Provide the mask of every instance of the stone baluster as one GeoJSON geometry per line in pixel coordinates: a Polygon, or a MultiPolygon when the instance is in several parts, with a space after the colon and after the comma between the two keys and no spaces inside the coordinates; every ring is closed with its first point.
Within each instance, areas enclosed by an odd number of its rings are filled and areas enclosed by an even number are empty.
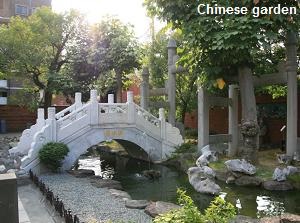
{"type": "Polygon", "coordinates": [[[209,144],[209,102],[207,92],[201,87],[199,87],[198,90],[198,152],[200,152],[203,147],[209,144]]]}
{"type": "Polygon", "coordinates": [[[228,134],[232,135],[231,136],[231,142],[228,143],[229,150],[228,155],[231,157],[237,155],[238,151],[239,132],[238,131],[238,86],[236,85],[229,85],[229,97],[231,100],[231,104],[229,105],[228,112],[229,117],[228,121],[229,123],[228,130],[228,134]]]}
{"type": "Polygon", "coordinates": [[[133,93],[132,91],[128,91],[127,94],[127,104],[128,108],[127,112],[128,118],[128,123],[134,123],[135,119],[135,106],[133,100],[133,93]]]}
{"type": "Polygon", "coordinates": [[[166,123],[165,116],[165,112],[164,108],[160,108],[159,111],[160,128],[161,130],[161,137],[162,139],[166,139],[166,123]]]}
{"type": "Polygon", "coordinates": [[[108,94],[108,104],[113,104],[114,102],[114,94],[108,94]]]}
{"type": "MultiPolygon", "coordinates": [[[[286,47],[286,71],[288,83],[287,102],[287,128],[286,141],[287,155],[292,156],[297,152],[297,125],[298,113],[297,90],[297,37],[295,33],[289,32],[287,36],[286,47]]],[[[300,150],[298,147],[298,151],[300,154],[300,150]]]]}
{"type": "Polygon", "coordinates": [[[80,92],[76,92],[75,95],[75,110],[81,107],[82,107],[82,94],[80,92]]]}
{"type": "Polygon", "coordinates": [[[48,110],[48,115],[47,124],[49,124],[50,128],[50,133],[49,140],[55,142],[57,141],[57,133],[56,122],[55,115],[56,111],[55,107],[49,107],[48,110]]]}
{"type": "Polygon", "coordinates": [[[97,98],[97,90],[91,90],[90,93],[90,124],[93,125],[97,125],[99,122],[99,111],[98,113],[99,108],[97,98]]]}
{"type": "Polygon", "coordinates": [[[43,127],[45,124],[45,120],[44,109],[42,108],[38,108],[37,113],[37,118],[36,122],[39,127],[43,127]]]}

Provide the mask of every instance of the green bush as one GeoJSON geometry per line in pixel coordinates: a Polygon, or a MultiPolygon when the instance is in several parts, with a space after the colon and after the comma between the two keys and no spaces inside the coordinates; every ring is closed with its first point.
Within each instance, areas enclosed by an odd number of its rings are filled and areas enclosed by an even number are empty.
{"type": "Polygon", "coordinates": [[[61,162],[68,153],[69,151],[68,147],[64,144],[62,143],[50,142],[43,146],[39,152],[39,158],[41,162],[42,163],[53,172],[57,172],[58,170],[61,166],[61,162]]]}
{"type": "Polygon", "coordinates": [[[234,206],[220,197],[216,197],[211,203],[209,207],[205,210],[205,214],[202,214],[195,205],[192,199],[187,195],[185,190],[177,189],[178,198],[178,202],[182,207],[181,209],[173,210],[161,215],[157,216],[153,221],[155,223],[226,223],[230,221],[236,214],[234,206]]]}
{"type": "Polygon", "coordinates": [[[197,149],[196,145],[190,142],[187,142],[180,145],[181,146],[176,147],[175,153],[192,153],[197,151],[197,149]]]}

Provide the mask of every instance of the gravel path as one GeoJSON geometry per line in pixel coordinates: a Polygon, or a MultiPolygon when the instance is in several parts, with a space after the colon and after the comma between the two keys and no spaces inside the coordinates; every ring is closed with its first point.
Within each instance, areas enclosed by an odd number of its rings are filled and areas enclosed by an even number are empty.
{"type": "Polygon", "coordinates": [[[54,195],[63,200],[66,209],[70,209],[73,213],[77,214],[81,222],[82,221],[87,222],[91,220],[96,220],[100,222],[105,222],[109,220],[113,222],[125,222],[146,223],[151,222],[151,217],[145,214],[143,210],[131,209],[126,208],[123,200],[115,197],[105,188],[97,188],[92,186],[87,178],[76,178],[68,174],[54,174],[50,175],[43,175],[39,178],[53,191],[54,195]]]}

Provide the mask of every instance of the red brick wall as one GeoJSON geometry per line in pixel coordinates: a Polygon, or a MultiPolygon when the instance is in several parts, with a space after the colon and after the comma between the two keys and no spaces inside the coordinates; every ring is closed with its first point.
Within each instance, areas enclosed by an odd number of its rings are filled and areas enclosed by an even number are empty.
{"type": "Polygon", "coordinates": [[[27,109],[18,106],[10,105],[1,105],[0,108],[0,120],[5,120],[6,122],[6,127],[8,132],[18,132],[23,130],[27,128],[29,123],[30,124],[34,124],[36,121],[36,114],[28,111],[27,109]]]}
{"type": "MultiPolygon", "coordinates": [[[[215,107],[210,109],[209,121],[210,125],[210,133],[221,134],[226,134],[228,131],[228,108],[215,107]]],[[[266,135],[263,139],[263,143],[280,144],[283,137],[282,133],[280,130],[284,124],[286,126],[286,119],[267,118],[265,121],[268,131],[266,135]]],[[[272,97],[268,95],[262,95],[256,97],[257,104],[263,104],[282,103],[286,103],[286,97],[282,97],[277,99],[272,99],[272,97]]],[[[197,113],[195,110],[194,112],[186,114],[185,119],[185,127],[197,129],[197,113]]],[[[300,136],[300,97],[298,97],[298,136],[300,136]]],[[[241,117],[241,107],[239,104],[239,121],[241,117]]]]}
{"type": "MultiPolygon", "coordinates": [[[[5,120],[6,122],[6,127],[8,132],[20,132],[24,130],[29,127],[31,125],[36,123],[36,112],[31,112],[26,109],[27,108],[16,106],[18,105],[1,105],[0,108],[0,120],[5,120]]],[[[65,106],[56,106],[56,113],[62,110],[67,107],[65,106]]]]}

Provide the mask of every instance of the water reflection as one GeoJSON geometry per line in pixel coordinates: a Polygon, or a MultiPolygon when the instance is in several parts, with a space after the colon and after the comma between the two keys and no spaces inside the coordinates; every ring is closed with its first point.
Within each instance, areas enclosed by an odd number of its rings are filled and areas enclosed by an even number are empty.
{"type": "Polygon", "coordinates": [[[256,200],[257,206],[257,217],[259,218],[265,216],[274,216],[283,214],[285,212],[284,203],[282,202],[277,201],[273,200],[268,196],[257,196],[256,200]]]}
{"type": "MultiPolygon", "coordinates": [[[[188,182],[187,176],[173,169],[164,166],[151,164],[151,168],[148,162],[138,161],[134,159],[113,155],[101,154],[102,161],[99,157],[82,157],[79,161],[79,169],[91,169],[95,171],[95,174],[104,178],[112,178],[120,181],[125,190],[135,199],[160,200],[174,202],[177,200],[176,191],[178,187],[184,188],[196,203],[200,210],[205,210],[213,198],[213,196],[197,193],[188,182]],[[150,180],[143,176],[142,171],[150,169],[160,170],[162,176],[157,180],[150,180]]],[[[285,192],[274,192],[266,191],[256,187],[240,187],[233,185],[228,185],[218,181],[223,191],[220,196],[235,205],[239,214],[260,218],[266,216],[270,216],[279,215],[285,212],[300,214],[300,208],[299,203],[300,201],[300,194],[293,191],[285,192]]]]}

